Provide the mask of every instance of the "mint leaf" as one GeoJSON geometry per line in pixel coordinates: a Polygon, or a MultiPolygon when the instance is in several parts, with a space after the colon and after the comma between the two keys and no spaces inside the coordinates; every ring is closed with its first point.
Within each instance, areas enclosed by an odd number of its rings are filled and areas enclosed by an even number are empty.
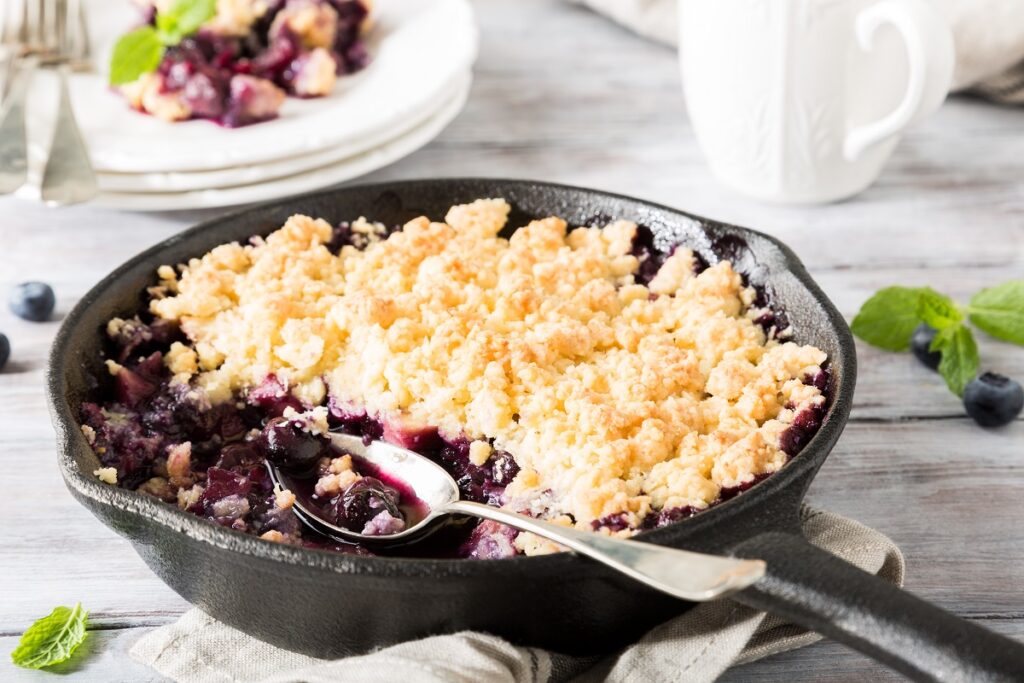
{"type": "Polygon", "coordinates": [[[993,287],[981,290],[972,298],[969,308],[970,319],[976,326],[994,337],[1024,346],[1024,280],[1015,280],[993,287]]]}
{"type": "Polygon", "coordinates": [[[917,316],[920,320],[936,330],[941,330],[959,325],[963,319],[963,314],[952,299],[927,287],[921,289],[917,309],[917,316]]]}
{"type": "Polygon", "coordinates": [[[155,70],[163,57],[165,47],[176,45],[186,36],[196,32],[202,25],[216,14],[216,0],[175,0],[166,12],[159,12],[156,17],[156,27],[143,26],[121,37],[116,44],[111,57],[110,70],[110,85],[123,85],[134,81],[144,74],[155,70]]]}
{"type": "Polygon", "coordinates": [[[34,622],[23,634],[16,649],[11,654],[12,663],[25,668],[38,669],[66,661],[86,638],[87,613],[78,603],[74,608],[57,607],[49,615],[34,622]]]}
{"type": "Polygon", "coordinates": [[[165,44],[173,45],[178,43],[182,38],[195,32],[207,21],[216,14],[216,0],[175,0],[166,12],[159,12],[156,18],[156,28],[165,44]]]}
{"type": "Polygon", "coordinates": [[[851,329],[856,336],[877,347],[894,351],[903,351],[909,347],[911,335],[914,329],[921,321],[918,315],[918,308],[924,290],[920,288],[888,287],[877,292],[865,302],[851,324],[851,329]]]}
{"type": "Polygon", "coordinates": [[[948,327],[939,331],[931,345],[930,349],[940,351],[942,355],[938,370],[952,392],[959,396],[963,395],[964,387],[978,374],[979,362],[978,350],[971,330],[966,326],[961,324],[955,327],[948,327]]]}
{"type": "Polygon", "coordinates": [[[154,71],[162,59],[164,48],[154,29],[149,26],[144,26],[122,36],[117,42],[112,53],[110,65],[110,84],[115,86],[130,83],[138,79],[142,74],[154,71]]]}

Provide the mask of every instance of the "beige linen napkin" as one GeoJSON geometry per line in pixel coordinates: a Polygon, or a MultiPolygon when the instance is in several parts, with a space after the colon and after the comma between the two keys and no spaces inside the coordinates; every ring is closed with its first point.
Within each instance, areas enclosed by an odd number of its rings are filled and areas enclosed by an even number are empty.
{"type": "MultiPolygon", "coordinates": [[[[320,660],[271,646],[220,623],[194,608],[173,624],[148,632],[132,647],[130,655],[171,679],[192,683],[223,683],[231,681],[258,681],[262,683],[322,682],[373,683],[404,681],[411,683],[475,683],[479,682],[536,683],[572,680],[581,682],[605,680],[620,683],[666,683],[685,680],[689,683],[712,682],[731,666],[811,644],[821,636],[727,600],[700,604],[684,615],[657,627],[623,652],[604,658],[576,658],[535,648],[518,647],[488,634],[466,632],[432,637],[384,648],[366,655],[335,660],[320,660]]],[[[836,514],[804,508],[802,512],[804,534],[811,542],[898,586],[904,582],[904,560],[897,546],[883,534],[836,514]]]]}
{"type": "MultiPolygon", "coordinates": [[[[1019,0],[930,0],[952,28],[957,55],[953,90],[967,90],[996,101],[1013,104],[1024,104],[1024,3],[1019,0]]],[[[571,0],[576,3],[589,6],[642,35],[667,44],[675,44],[677,40],[676,23],[676,7],[678,0],[571,0]]]]}

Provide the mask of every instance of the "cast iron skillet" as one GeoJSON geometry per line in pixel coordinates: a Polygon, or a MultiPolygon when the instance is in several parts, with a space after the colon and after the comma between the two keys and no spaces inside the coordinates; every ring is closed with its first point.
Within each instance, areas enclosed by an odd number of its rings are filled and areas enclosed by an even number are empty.
{"type": "Polygon", "coordinates": [[[182,262],[219,244],[273,231],[295,212],[324,218],[333,223],[362,216],[394,225],[420,215],[440,219],[451,205],[485,197],[505,197],[515,208],[509,225],[518,226],[531,218],[558,215],[575,225],[596,224],[610,218],[632,219],[651,230],[660,249],[682,242],[711,263],[727,257],[785,313],[797,341],[816,345],[828,353],[832,370],[829,408],[820,430],[789,465],[746,492],[698,516],[637,536],[642,541],[767,560],[768,575],[733,599],[743,604],[772,612],[853,647],[907,675],[920,680],[1020,680],[1024,675],[1024,646],[958,618],[810,545],[801,536],[797,514],[807,487],[841,433],[850,410],[855,380],[855,344],[843,319],[788,248],[764,234],[609,193],[536,182],[487,179],[439,179],[350,187],[292,198],[209,221],[169,239],[128,261],[92,289],[66,318],[53,346],[47,383],[62,475],[74,496],[104,522],[129,539],[147,564],[174,590],[215,617],[265,641],[321,657],[338,656],[427,635],[469,629],[495,633],[516,642],[577,654],[607,653],[689,607],[571,554],[489,561],[361,557],[283,546],[222,528],[145,495],[103,484],[90,474],[99,464],[79,429],[77,407],[101,371],[101,329],[112,316],[130,316],[142,306],[141,292],[154,282],[157,266],[182,262]]]}

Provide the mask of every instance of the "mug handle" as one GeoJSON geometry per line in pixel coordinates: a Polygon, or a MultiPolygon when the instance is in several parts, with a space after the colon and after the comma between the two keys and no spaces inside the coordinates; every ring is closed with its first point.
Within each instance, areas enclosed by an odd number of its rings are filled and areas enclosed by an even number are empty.
{"type": "Polygon", "coordinates": [[[844,156],[849,161],[855,161],[870,147],[899,133],[909,125],[935,110],[945,98],[951,86],[955,56],[952,33],[943,20],[925,0],[883,0],[860,12],[855,21],[855,31],[858,42],[863,50],[870,51],[878,29],[887,24],[893,26],[902,36],[906,49],[909,67],[908,85],[903,100],[894,111],[877,121],[854,128],[847,133],[844,143],[844,156]]]}

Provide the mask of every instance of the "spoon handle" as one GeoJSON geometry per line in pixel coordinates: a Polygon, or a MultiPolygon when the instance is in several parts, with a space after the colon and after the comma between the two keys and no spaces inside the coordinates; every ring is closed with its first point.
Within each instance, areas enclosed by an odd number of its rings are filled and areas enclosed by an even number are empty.
{"type": "Polygon", "coordinates": [[[681,550],[635,541],[615,538],[554,524],[499,508],[460,499],[445,506],[445,511],[493,520],[521,530],[531,532],[555,542],[625,574],[644,584],[676,597],[691,601],[706,601],[732,594],[754,583],[764,575],[766,567],[763,561],[722,557],[681,550]]]}

